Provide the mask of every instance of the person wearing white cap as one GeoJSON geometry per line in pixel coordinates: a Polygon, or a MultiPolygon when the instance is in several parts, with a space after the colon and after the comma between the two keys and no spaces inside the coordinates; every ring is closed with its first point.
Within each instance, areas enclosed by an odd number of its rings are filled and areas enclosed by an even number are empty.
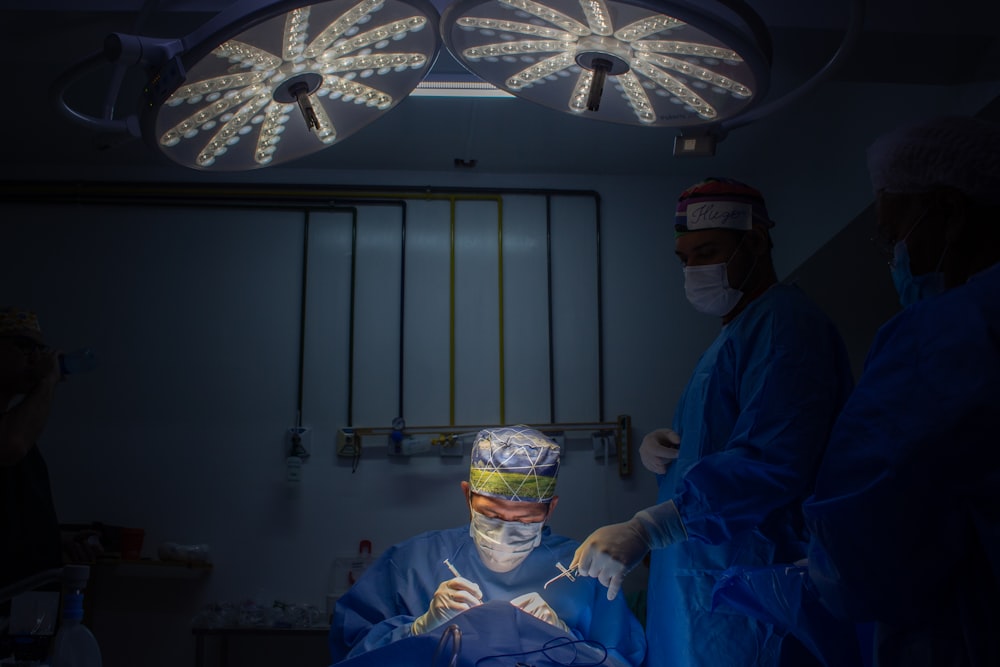
{"type": "MultiPolygon", "coordinates": [[[[460,527],[423,533],[385,551],[336,604],[328,642],[334,663],[360,656],[402,640],[437,630],[463,613],[489,603],[507,613],[512,606],[551,626],[552,639],[585,640],[598,643],[607,650],[606,665],[639,667],[646,649],[642,627],[623,600],[608,601],[594,579],[549,581],[559,574],[556,563],[568,564],[579,542],[553,534],[546,524],[557,504],[556,483],[560,465],[560,446],[549,437],[525,425],[481,430],[472,446],[469,479],[460,484],[471,522],[460,527]]],[[[505,626],[490,628],[483,638],[510,631],[505,626]]]]}
{"type": "Polygon", "coordinates": [[[595,529],[574,555],[582,575],[598,578],[613,599],[627,574],[651,550],[647,608],[648,667],[808,665],[809,655],[796,639],[749,615],[714,608],[712,591],[722,573],[732,565],[757,566],[804,558],[808,542],[800,506],[813,487],[815,472],[834,421],[854,383],[845,346],[830,319],[796,287],[778,283],[771,257],[771,221],[761,193],[743,182],[713,177],[690,187],[680,195],[675,220],[675,252],[684,268],[685,293],[695,310],[720,318],[723,327],[697,364],[675,410],[671,429],[660,429],[646,436],[639,450],[644,465],[658,475],[658,504],[636,513],[631,520],[595,529]]]}
{"type": "Polygon", "coordinates": [[[877,199],[877,236],[884,245],[904,309],[878,331],[856,389],[835,424],[813,495],[803,507],[813,537],[809,551],[809,574],[825,606],[844,617],[875,624],[875,666],[1000,665],[1000,448],[996,431],[1000,407],[1000,125],[968,117],[940,117],[904,126],[879,138],[869,149],[868,165],[877,199]]]}

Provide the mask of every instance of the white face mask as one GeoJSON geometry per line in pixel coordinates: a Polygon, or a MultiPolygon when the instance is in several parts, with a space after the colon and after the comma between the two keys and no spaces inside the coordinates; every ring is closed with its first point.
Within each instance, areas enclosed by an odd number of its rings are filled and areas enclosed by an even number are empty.
{"type": "Polygon", "coordinates": [[[728,282],[727,269],[728,263],[694,266],[684,266],[685,295],[697,312],[722,317],[732,311],[743,296],[743,292],[730,286],[728,282]]]}
{"type": "MultiPolygon", "coordinates": [[[[728,266],[746,238],[745,234],[727,261],[722,263],[696,266],[685,266],[683,269],[685,281],[685,293],[692,306],[699,312],[720,317],[725,316],[734,309],[744,295],[742,289],[731,287],[728,281],[728,266]]],[[[757,260],[755,256],[753,265],[740,287],[748,280],[757,260]]]]}
{"type": "Polygon", "coordinates": [[[472,509],[470,528],[470,535],[484,564],[492,571],[500,573],[509,572],[519,565],[541,541],[544,522],[526,523],[515,521],[505,521],[501,519],[488,517],[472,509]]]}

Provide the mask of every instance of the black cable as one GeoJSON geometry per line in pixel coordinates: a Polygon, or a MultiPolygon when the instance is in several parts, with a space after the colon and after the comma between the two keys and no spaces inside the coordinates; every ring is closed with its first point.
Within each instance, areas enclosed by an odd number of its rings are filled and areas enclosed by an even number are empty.
{"type": "Polygon", "coordinates": [[[448,660],[447,667],[457,667],[461,648],[461,643],[462,633],[460,627],[456,624],[452,624],[445,628],[435,650],[431,663],[432,667],[436,667],[440,655],[448,639],[452,639],[452,646],[450,658],[448,660]]]}
{"type": "Polygon", "coordinates": [[[485,661],[502,658],[528,656],[539,653],[543,655],[555,664],[577,667],[595,667],[606,662],[608,654],[607,648],[599,642],[592,640],[572,640],[567,637],[556,637],[545,643],[542,648],[529,651],[493,655],[480,658],[475,662],[476,667],[485,661]],[[595,647],[602,653],[601,658],[595,662],[576,662],[576,654],[570,662],[565,662],[551,656],[548,652],[554,649],[577,645],[583,644],[595,647]]]}

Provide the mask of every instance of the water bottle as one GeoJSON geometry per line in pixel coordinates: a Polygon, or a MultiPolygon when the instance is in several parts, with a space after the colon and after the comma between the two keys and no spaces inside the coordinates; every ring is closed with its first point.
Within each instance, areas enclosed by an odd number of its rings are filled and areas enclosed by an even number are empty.
{"type": "MultiPolygon", "coordinates": [[[[96,638],[82,622],[83,616],[83,584],[78,580],[68,584],[63,593],[63,610],[60,625],[53,641],[49,663],[52,667],[102,667],[102,659],[100,649],[96,638]]],[[[81,577],[84,582],[89,575],[89,567],[86,574],[81,577]]],[[[87,566],[67,566],[67,569],[72,568],[87,566]]]]}
{"type": "Polygon", "coordinates": [[[92,350],[87,347],[77,350],[59,355],[60,372],[64,375],[78,374],[91,371],[96,368],[97,362],[96,356],[92,350]]]}

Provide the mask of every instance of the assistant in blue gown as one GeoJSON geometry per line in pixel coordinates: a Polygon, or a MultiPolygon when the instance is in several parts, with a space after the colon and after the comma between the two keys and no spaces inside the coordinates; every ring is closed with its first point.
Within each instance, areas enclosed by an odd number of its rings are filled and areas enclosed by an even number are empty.
{"type": "Polygon", "coordinates": [[[792,562],[805,557],[807,540],[800,505],[809,492],[833,422],[853,384],[847,355],[838,333],[824,313],[794,287],[776,284],[746,306],[722,331],[700,359],[682,395],[672,423],[681,440],[678,460],[658,480],[658,502],[674,500],[689,539],[652,551],[647,614],[648,666],[667,667],[775,664],[785,637],[771,626],[728,608],[712,609],[712,586],[727,567],[792,562]]]}
{"type": "Polygon", "coordinates": [[[876,664],[918,666],[1000,664],[1000,392],[1000,265],[994,265],[960,286],[910,306],[881,328],[871,349],[859,385],[837,421],[814,495],[803,509],[814,536],[809,555],[810,573],[826,605],[836,612],[859,621],[875,620],[876,664]]]}
{"type": "Polygon", "coordinates": [[[525,593],[538,592],[577,638],[599,642],[609,650],[606,664],[637,667],[642,663],[645,650],[643,630],[621,596],[613,601],[606,600],[606,590],[594,578],[560,579],[543,591],[544,583],[559,573],[554,564],[570,565],[579,542],[552,534],[548,527],[543,529],[542,540],[519,566],[507,573],[495,573],[483,565],[467,526],[424,533],[392,547],[382,554],[336,604],[329,642],[334,662],[356,656],[410,636],[412,622],[426,611],[439,584],[453,576],[443,562],[446,558],[463,577],[477,583],[482,591],[484,601],[508,601],[525,593]]]}

